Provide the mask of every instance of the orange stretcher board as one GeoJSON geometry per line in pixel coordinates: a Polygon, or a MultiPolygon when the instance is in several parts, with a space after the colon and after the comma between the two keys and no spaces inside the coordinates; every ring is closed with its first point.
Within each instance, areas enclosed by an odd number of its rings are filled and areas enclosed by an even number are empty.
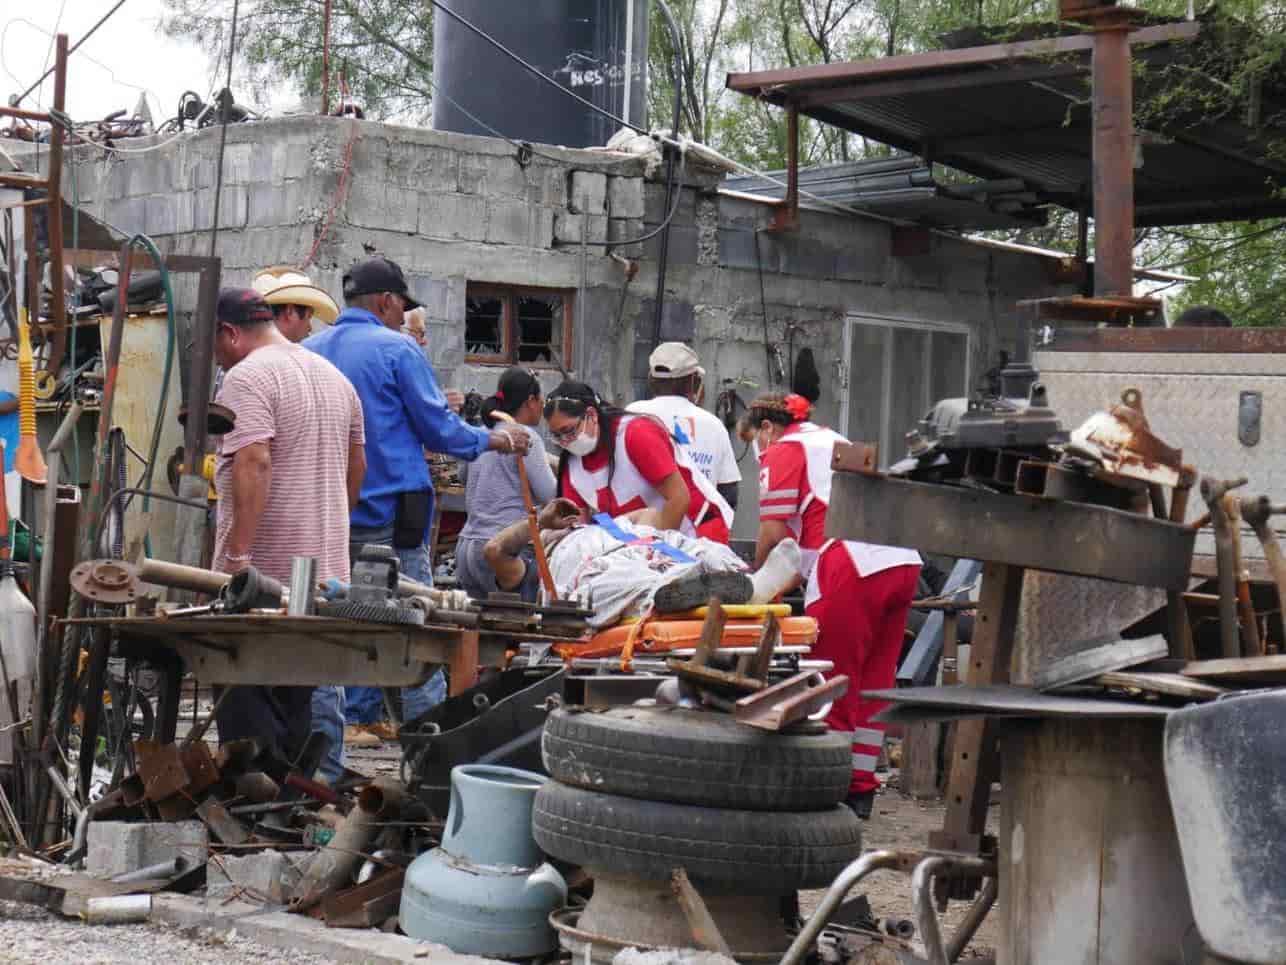
{"type": "MultiPolygon", "coordinates": [[[[641,628],[636,624],[619,624],[601,631],[584,643],[558,643],[553,649],[562,659],[609,657],[621,654],[631,633],[635,634],[633,654],[655,654],[695,647],[701,635],[703,621],[698,619],[658,619],[646,620],[641,628]]],[[[725,625],[720,647],[740,647],[755,646],[759,641],[764,619],[730,619],[725,625]]],[[[817,621],[810,617],[787,617],[779,619],[783,646],[811,646],[817,639],[817,621]]]]}

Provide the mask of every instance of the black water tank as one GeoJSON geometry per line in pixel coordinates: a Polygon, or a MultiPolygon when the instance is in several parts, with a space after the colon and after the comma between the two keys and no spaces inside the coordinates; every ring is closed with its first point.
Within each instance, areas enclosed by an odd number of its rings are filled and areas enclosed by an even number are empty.
{"type": "MultiPolygon", "coordinates": [[[[450,9],[518,54],[564,87],[637,126],[646,127],[645,107],[648,37],[648,0],[449,0],[450,9]]],[[[493,133],[468,114],[506,136],[519,140],[572,147],[602,146],[618,129],[615,123],[540,80],[438,8],[434,22],[434,79],[433,124],[437,130],[483,135],[493,133]]]]}

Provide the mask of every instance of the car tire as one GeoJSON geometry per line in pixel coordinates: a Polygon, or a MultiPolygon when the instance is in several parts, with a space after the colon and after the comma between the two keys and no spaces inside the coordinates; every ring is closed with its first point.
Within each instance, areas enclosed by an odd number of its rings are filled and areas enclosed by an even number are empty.
{"type": "Polygon", "coordinates": [[[636,799],[587,791],[550,781],[537,794],[533,811],[533,829],[538,846],[555,858],[597,871],[657,880],[668,879],[675,868],[683,867],[693,880],[709,885],[735,889],[742,894],[782,895],[803,888],[823,888],[861,854],[861,821],[844,805],[813,812],[773,812],[697,807],[636,799]]]}
{"type": "Polygon", "coordinates": [[[630,797],[706,807],[792,811],[825,810],[846,800],[852,772],[850,740],[841,734],[783,734],[757,730],[724,715],[672,707],[621,707],[600,713],[554,710],[546,720],[541,755],[547,772],[563,784],[630,797]]]}

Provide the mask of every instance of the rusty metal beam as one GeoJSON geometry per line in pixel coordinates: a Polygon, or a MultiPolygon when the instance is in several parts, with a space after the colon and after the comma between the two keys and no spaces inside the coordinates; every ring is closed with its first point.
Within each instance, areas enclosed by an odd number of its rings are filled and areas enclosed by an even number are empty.
{"type": "Polygon", "coordinates": [[[44,112],[24,110],[20,108],[5,106],[0,106],[0,117],[11,117],[16,119],[47,123],[53,123],[49,114],[44,112]]]}
{"type": "Polygon", "coordinates": [[[1084,74],[1087,70],[1086,64],[1078,63],[999,68],[988,65],[970,74],[929,74],[816,89],[800,95],[792,101],[805,110],[817,106],[861,100],[903,96],[924,92],[936,92],[944,89],[957,90],[982,88],[1017,82],[1036,81],[1084,74]]]}
{"type": "Polygon", "coordinates": [[[787,109],[787,183],[782,201],[776,203],[774,213],[768,230],[776,232],[795,231],[799,226],[799,111],[797,106],[791,104],[787,109]]]}
{"type": "MultiPolygon", "coordinates": [[[[767,97],[776,102],[784,102],[793,93],[845,83],[881,78],[885,79],[960,68],[1038,59],[1065,54],[1088,53],[1093,49],[1093,36],[1084,34],[1029,41],[990,45],[859,61],[764,71],[731,73],[726,77],[726,87],[738,92],[767,97]]],[[[1130,36],[1129,42],[1135,45],[1192,40],[1200,33],[1200,25],[1194,21],[1141,28],[1130,36]]]]}
{"type": "Polygon", "coordinates": [[[1093,33],[1092,76],[1094,233],[1095,237],[1094,295],[1099,296],[1129,296],[1133,293],[1134,178],[1133,82],[1129,39],[1132,11],[1122,10],[1114,17],[1102,15],[1093,33]]]}
{"type": "MultiPolygon", "coordinates": [[[[66,134],[61,124],[53,123],[51,127],[48,180],[49,200],[49,220],[48,225],[51,291],[51,319],[54,325],[53,338],[45,369],[56,377],[65,355],[67,339],[67,324],[64,281],[64,247],[61,185],[64,141],[66,134]]],[[[61,115],[65,110],[68,40],[67,35],[59,33],[56,38],[54,111],[61,115]]]]}
{"type": "MultiPolygon", "coordinates": [[[[0,187],[19,189],[34,189],[43,190],[48,188],[48,180],[33,174],[4,172],[0,174],[0,187]]],[[[42,203],[47,203],[47,199],[42,199],[42,203]]]]}

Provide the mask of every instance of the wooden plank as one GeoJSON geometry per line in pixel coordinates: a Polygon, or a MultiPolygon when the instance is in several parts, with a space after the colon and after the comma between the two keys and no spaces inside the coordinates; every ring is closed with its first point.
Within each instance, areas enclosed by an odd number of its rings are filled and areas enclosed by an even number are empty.
{"type": "Polygon", "coordinates": [[[716,597],[711,597],[707,604],[708,610],[702,626],[701,634],[691,661],[692,666],[707,666],[710,657],[719,646],[722,640],[726,617],[721,607],[721,601],[716,597]]]}
{"type": "Polygon", "coordinates": [[[900,773],[900,789],[916,800],[932,800],[941,795],[941,770],[939,757],[945,728],[940,722],[918,722],[905,726],[902,742],[902,763],[900,773]]]}
{"type": "MultiPolygon", "coordinates": [[[[930,847],[961,852],[976,852],[980,849],[990,798],[990,786],[1000,770],[995,748],[997,735],[995,722],[984,719],[968,719],[956,724],[946,783],[947,807],[942,830],[930,834],[930,847]]],[[[974,687],[1008,682],[1024,574],[1022,567],[988,562],[984,568],[966,681],[974,687]]],[[[948,691],[963,691],[964,687],[939,688],[948,691]]]]}
{"type": "Polygon", "coordinates": [[[729,689],[743,693],[754,693],[766,688],[767,684],[762,681],[735,673],[699,665],[693,665],[688,660],[672,658],[666,661],[667,668],[682,678],[698,685],[712,687],[719,689],[729,689]]]}
{"type": "Polygon", "coordinates": [[[1227,692],[1227,688],[1205,683],[1181,674],[1114,671],[1103,674],[1094,679],[1093,683],[1103,687],[1133,690],[1198,701],[1212,700],[1227,692]]]}
{"type": "Polygon", "coordinates": [[[1286,684],[1286,655],[1278,654],[1252,657],[1208,660],[1189,663],[1182,671],[1183,676],[1212,681],[1218,684],[1239,685],[1273,685],[1286,684]]]}

